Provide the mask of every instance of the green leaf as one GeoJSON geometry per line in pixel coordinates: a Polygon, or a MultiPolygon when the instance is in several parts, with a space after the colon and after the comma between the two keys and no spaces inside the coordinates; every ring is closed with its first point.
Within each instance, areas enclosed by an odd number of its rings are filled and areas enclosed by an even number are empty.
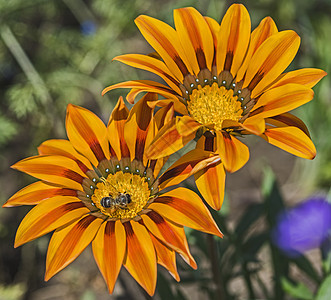
{"type": "Polygon", "coordinates": [[[304,284],[300,282],[296,285],[295,285],[283,277],[281,280],[282,287],[287,294],[297,299],[312,300],[314,296],[313,295],[313,294],[304,284]]]}
{"type": "Polygon", "coordinates": [[[329,276],[325,278],[318,290],[315,300],[329,300],[331,295],[331,275],[329,275],[329,276]]]}

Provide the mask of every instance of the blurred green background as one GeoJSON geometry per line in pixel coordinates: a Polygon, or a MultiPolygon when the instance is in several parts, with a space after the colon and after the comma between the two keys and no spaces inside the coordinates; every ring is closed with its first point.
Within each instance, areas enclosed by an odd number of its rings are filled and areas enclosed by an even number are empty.
{"type": "MultiPolygon", "coordinates": [[[[202,1],[178,0],[169,1],[155,0],[32,0],[0,0],[0,203],[2,204],[19,189],[34,180],[9,168],[12,164],[25,157],[37,154],[36,147],[48,138],[66,138],[64,125],[66,105],[71,103],[89,108],[107,122],[111,111],[120,95],[125,95],[123,90],[113,91],[101,98],[102,89],[111,84],[130,79],[151,79],[153,75],[111,61],[117,55],[127,53],[148,53],[152,51],[135,27],[134,18],[141,14],[147,14],[173,25],[173,9],[186,6],[194,6],[203,14],[220,21],[226,10],[233,2],[220,0],[202,1]]],[[[266,169],[270,168],[279,182],[288,206],[313,193],[327,193],[330,188],[331,176],[331,84],[329,75],[316,86],[314,100],[295,112],[308,126],[317,149],[317,158],[312,162],[296,158],[257,139],[250,141],[252,159],[244,169],[227,177],[227,197],[220,222],[226,217],[227,225],[231,228],[237,224],[240,216],[247,212],[246,208],[262,201],[261,187],[266,169]]],[[[20,221],[30,208],[24,207],[0,210],[0,300],[6,299],[135,299],[148,298],[123,269],[113,296],[109,296],[102,278],[93,260],[90,249],[84,252],[79,259],[47,283],[43,281],[48,235],[17,249],[13,248],[15,233],[20,221]]],[[[301,46],[298,54],[290,68],[317,67],[331,73],[331,0],[257,0],[253,1],[243,1],[250,13],[254,29],[265,15],[273,17],[279,30],[294,29],[301,37],[301,46]]],[[[156,299],[165,299],[175,290],[177,299],[200,299],[204,297],[217,298],[211,277],[212,272],[208,255],[202,255],[197,234],[188,232],[192,250],[199,264],[199,271],[191,271],[179,261],[179,269],[184,281],[178,284],[160,267],[156,299]]],[[[228,284],[232,299],[249,299],[248,289],[239,280],[245,273],[230,277],[228,284]]],[[[270,259],[261,252],[263,242],[256,252],[262,265],[260,270],[271,282],[270,259]]],[[[257,215],[253,221],[263,222],[263,215],[257,215]]],[[[257,292],[256,297],[262,299],[263,292],[257,292]]],[[[266,282],[266,290],[270,287],[266,282]]]]}

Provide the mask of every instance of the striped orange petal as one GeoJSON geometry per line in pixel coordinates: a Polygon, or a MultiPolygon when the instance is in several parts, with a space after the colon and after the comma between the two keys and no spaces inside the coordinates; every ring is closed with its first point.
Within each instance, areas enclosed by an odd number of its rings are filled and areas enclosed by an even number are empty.
{"type": "Polygon", "coordinates": [[[148,101],[153,101],[157,100],[157,95],[152,93],[148,93],[140,100],[134,106],[131,110],[127,119],[124,130],[125,139],[131,154],[131,160],[135,159],[143,161],[144,154],[145,150],[145,146],[150,144],[155,134],[151,125],[153,118],[153,109],[155,108],[148,105],[148,101]]]}
{"type": "Polygon", "coordinates": [[[129,103],[133,104],[136,96],[143,91],[148,92],[156,93],[163,96],[167,98],[174,98],[176,94],[177,93],[173,91],[163,84],[152,81],[146,80],[135,80],[131,81],[128,81],[112,85],[106,88],[102,91],[102,95],[106,94],[109,91],[119,88],[127,88],[138,89],[136,90],[138,91],[129,97],[130,93],[128,94],[126,99],[129,103]]]}
{"type": "Polygon", "coordinates": [[[210,213],[196,193],[188,189],[180,187],[164,194],[156,199],[149,207],[151,209],[159,213],[163,217],[181,225],[185,226],[222,237],[223,235],[218,228],[210,213]]]}
{"type": "Polygon", "coordinates": [[[124,102],[122,97],[119,97],[118,101],[110,117],[107,128],[109,142],[116,155],[119,160],[123,157],[130,157],[130,153],[125,140],[124,133],[124,129],[125,123],[129,114],[129,111],[124,102]]]}
{"type": "Polygon", "coordinates": [[[69,104],[67,110],[66,124],[66,128],[69,140],[76,149],[79,152],[89,159],[94,166],[98,166],[99,162],[105,159],[109,159],[109,146],[107,134],[107,130],[104,124],[96,115],[84,108],[76,106],[69,104]]]}
{"type": "Polygon", "coordinates": [[[101,225],[95,238],[92,243],[92,246],[94,257],[103,276],[107,284],[110,293],[112,293],[120,270],[122,265],[126,250],[126,234],[123,225],[119,220],[115,222],[105,222],[101,225]]]}
{"type": "Polygon", "coordinates": [[[213,37],[208,25],[203,16],[195,9],[191,7],[182,8],[174,10],[174,20],[176,29],[185,54],[189,61],[194,73],[198,75],[200,71],[206,68],[211,69],[214,54],[213,37]]]}
{"type": "Polygon", "coordinates": [[[215,210],[220,210],[224,199],[225,180],[226,176],[224,168],[223,163],[219,161],[219,162],[207,166],[201,170],[197,172],[194,176],[195,178],[195,182],[197,186],[199,191],[208,204],[215,210]]]}
{"type": "Polygon", "coordinates": [[[172,249],[175,250],[183,256],[185,260],[192,268],[196,269],[197,266],[189,250],[187,243],[185,243],[186,239],[184,230],[182,226],[175,225],[170,222],[165,220],[161,215],[154,211],[152,211],[147,214],[141,216],[145,226],[151,233],[163,242],[172,249]]]}
{"type": "Polygon", "coordinates": [[[234,172],[240,169],[244,165],[245,165],[249,158],[249,152],[248,147],[237,139],[226,132],[220,132],[222,133],[217,132],[217,152],[220,156],[224,165],[225,169],[230,172],[234,172]]]}
{"type": "Polygon", "coordinates": [[[156,51],[160,55],[167,66],[172,73],[179,81],[183,80],[183,76],[187,74],[192,72],[190,64],[186,56],[180,43],[179,37],[176,31],[172,27],[165,23],[161,21],[145,15],[142,15],[134,20],[140,31],[146,40],[156,51]]]}
{"type": "Polygon", "coordinates": [[[126,222],[124,224],[127,240],[127,254],[124,263],[124,265],[129,272],[135,279],[147,292],[151,297],[154,293],[156,284],[156,256],[154,246],[152,242],[151,238],[146,228],[138,223],[134,221],[126,222]]]}
{"type": "Polygon", "coordinates": [[[247,67],[253,55],[261,44],[269,37],[274,34],[278,32],[276,25],[271,17],[266,17],[261,21],[259,25],[252,33],[250,42],[247,53],[243,62],[237,74],[236,81],[238,82],[242,80],[243,79],[247,69],[247,67]]]}
{"type": "Polygon", "coordinates": [[[248,88],[252,91],[251,98],[254,98],[261,94],[266,87],[270,84],[286,69],[293,59],[297,52],[300,44],[300,38],[294,31],[288,30],[273,34],[261,44],[252,57],[248,65],[246,75],[244,81],[243,86],[248,88]]]}
{"type": "Polygon", "coordinates": [[[93,169],[92,165],[91,165],[90,161],[83,156],[79,154],[68,140],[54,139],[52,140],[48,140],[44,142],[38,147],[38,151],[40,155],[59,155],[67,157],[72,159],[76,161],[81,170],[85,173],[89,170],[93,169]]]}
{"type": "Polygon", "coordinates": [[[18,162],[11,167],[33,176],[37,178],[51,183],[78,190],[83,190],[82,185],[85,175],[78,166],[75,161],[69,158],[62,156],[48,155],[44,156],[36,156],[24,159],[18,162]]]}
{"type": "Polygon", "coordinates": [[[170,155],[174,153],[180,149],[193,139],[198,129],[201,125],[188,116],[181,117],[177,117],[166,124],[164,126],[156,135],[147,151],[146,156],[154,159],[159,158],[170,155]]]}
{"type": "Polygon", "coordinates": [[[267,123],[277,127],[294,126],[300,129],[309,137],[310,137],[310,135],[308,129],[303,121],[299,118],[290,113],[285,113],[269,118],[267,118],[266,121],[267,123]]]}
{"type": "Polygon", "coordinates": [[[324,71],[320,69],[310,68],[305,68],[297,70],[281,74],[277,80],[274,82],[276,83],[269,88],[272,88],[290,83],[294,83],[303,85],[309,88],[311,88],[315,86],[321,79],[327,75],[328,74],[324,71]]]}
{"type": "Polygon", "coordinates": [[[17,231],[15,241],[15,247],[17,247],[39,237],[64,225],[89,213],[90,212],[78,198],[72,197],[56,196],[51,199],[45,200],[31,210],[22,221],[17,231]]]}
{"type": "Polygon", "coordinates": [[[9,199],[7,201],[2,207],[9,207],[23,205],[33,205],[37,204],[46,199],[51,198],[58,195],[67,196],[77,196],[77,191],[72,189],[66,188],[61,188],[54,186],[46,184],[40,181],[33,183],[22,189],[16,193],[9,199]]]}
{"type": "Polygon", "coordinates": [[[265,92],[259,99],[256,105],[254,106],[251,114],[252,118],[258,117],[259,118],[265,118],[270,117],[284,113],[294,109],[308,102],[313,99],[314,93],[311,89],[302,85],[291,83],[285,85],[279,86],[265,92]]]}
{"type": "Polygon", "coordinates": [[[173,78],[173,74],[172,74],[164,63],[158,59],[150,56],[138,54],[125,54],[127,55],[116,56],[113,60],[119,61],[133,67],[138,68],[152,72],[159,76],[175,91],[180,94],[181,90],[179,89],[177,79],[173,78]]]}
{"type": "Polygon", "coordinates": [[[176,252],[169,248],[155,237],[151,234],[150,235],[151,239],[153,243],[156,253],[157,257],[157,263],[165,267],[176,281],[180,282],[180,278],[177,271],[176,260],[176,252]]]}
{"type": "Polygon", "coordinates": [[[301,130],[297,127],[289,126],[290,127],[273,128],[267,129],[264,134],[264,138],[271,144],[276,146],[290,153],[303,158],[309,159],[313,159],[316,155],[316,150],[314,145],[310,138],[301,130]]]}
{"type": "Polygon", "coordinates": [[[49,243],[46,261],[46,266],[45,281],[47,281],[77,258],[87,246],[91,243],[100,227],[103,220],[90,215],[81,218],[73,222],[68,226],[57,229],[54,233],[49,243]]]}
{"type": "MultiPolygon", "coordinates": [[[[214,48],[216,52],[216,50],[218,42],[218,35],[220,28],[220,27],[219,23],[215,20],[209,17],[204,17],[209,27],[212,34],[214,43],[214,48]]],[[[215,60],[215,55],[214,58],[215,60]]]]}
{"type": "Polygon", "coordinates": [[[166,188],[166,187],[178,184],[205,166],[202,162],[206,162],[206,165],[216,159],[211,152],[206,151],[199,149],[193,149],[181,157],[163,173],[159,179],[159,184],[162,189],[166,188]],[[194,168],[199,164],[200,164],[200,168],[194,168]]]}
{"type": "Polygon", "coordinates": [[[218,40],[216,56],[217,68],[218,73],[224,70],[231,72],[232,76],[235,76],[243,61],[249,44],[251,32],[251,24],[250,17],[246,8],[241,4],[234,4],[228,9],[221,23],[218,40]]]}

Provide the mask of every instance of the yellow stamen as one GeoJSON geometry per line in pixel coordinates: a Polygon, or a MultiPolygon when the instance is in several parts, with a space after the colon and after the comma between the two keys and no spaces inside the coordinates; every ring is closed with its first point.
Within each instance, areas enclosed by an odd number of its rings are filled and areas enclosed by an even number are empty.
{"type": "Polygon", "coordinates": [[[201,124],[208,126],[212,125],[217,130],[222,130],[222,124],[224,120],[230,120],[237,121],[241,118],[243,110],[242,110],[240,101],[237,101],[238,97],[233,95],[233,90],[231,89],[227,90],[224,86],[219,87],[215,81],[212,86],[207,85],[202,88],[199,84],[198,89],[193,90],[193,91],[188,102],[188,110],[190,114],[195,120],[201,124]]]}
{"type": "Polygon", "coordinates": [[[110,175],[106,178],[102,178],[102,182],[98,183],[91,199],[100,212],[112,218],[121,219],[130,219],[136,217],[139,212],[145,207],[150,198],[151,192],[146,181],[143,177],[129,173],[124,173],[120,171],[110,175]],[[109,197],[112,199],[116,199],[121,194],[126,194],[130,195],[131,201],[126,207],[121,207],[117,206],[107,207],[102,206],[101,201],[103,197],[109,197]]]}

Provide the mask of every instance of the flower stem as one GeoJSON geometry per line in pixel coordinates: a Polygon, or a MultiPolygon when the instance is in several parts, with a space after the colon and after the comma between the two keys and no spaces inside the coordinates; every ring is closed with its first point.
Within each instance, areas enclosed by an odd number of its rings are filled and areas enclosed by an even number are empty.
{"type": "Polygon", "coordinates": [[[210,255],[210,259],[213,277],[213,281],[216,287],[216,299],[226,299],[225,294],[222,283],[222,280],[219,268],[218,254],[216,248],[216,244],[213,235],[208,234],[207,237],[208,246],[210,255]]]}

